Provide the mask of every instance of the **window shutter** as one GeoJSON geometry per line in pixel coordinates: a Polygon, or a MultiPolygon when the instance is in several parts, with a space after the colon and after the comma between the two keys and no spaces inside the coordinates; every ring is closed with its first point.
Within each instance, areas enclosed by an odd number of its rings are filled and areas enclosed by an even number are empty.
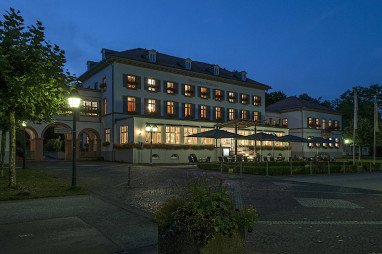
{"type": "Polygon", "coordinates": [[[229,101],[229,91],[227,91],[226,94],[226,100],[229,101]]]}
{"type": "Polygon", "coordinates": [[[307,128],[309,128],[309,118],[311,117],[307,117],[307,128]]]}
{"type": "Polygon", "coordinates": [[[127,96],[123,96],[123,113],[127,113],[127,96]]]}
{"type": "Polygon", "coordinates": [[[214,94],[210,95],[212,94],[209,94],[209,98],[213,98],[215,100],[216,99],[215,94],[216,96],[216,90],[218,89],[212,89],[212,93],[214,94]]]}
{"type": "Polygon", "coordinates": [[[194,119],[195,117],[195,112],[196,114],[195,109],[195,104],[191,104],[191,114],[194,119]]]}
{"type": "Polygon", "coordinates": [[[167,109],[167,105],[168,101],[163,101],[163,112],[165,116],[168,116],[169,115],[167,109]]]}
{"type": "Polygon", "coordinates": [[[253,107],[254,105],[254,100],[255,96],[253,95],[251,96],[250,97],[250,102],[253,107]]]}
{"type": "Polygon", "coordinates": [[[212,118],[215,122],[217,120],[216,117],[216,107],[213,107],[213,113],[212,118]]]}
{"type": "Polygon", "coordinates": [[[222,93],[222,101],[226,100],[225,99],[225,91],[222,90],[221,95],[222,93]]]}
{"type": "Polygon", "coordinates": [[[250,111],[246,111],[246,115],[247,119],[250,119],[250,111]]]}
{"type": "Polygon", "coordinates": [[[167,94],[167,82],[169,81],[164,80],[163,83],[163,92],[167,94]]]}
{"type": "Polygon", "coordinates": [[[146,97],[144,100],[144,114],[148,114],[148,100],[146,97]]]}
{"type": "Polygon", "coordinates": [[[136,76],[136,85],[137,89],[141,89],[141,77],[140,76],[136,76]]]}
{"type": "Polygon", "coordinates": [[[236,119],[240,118],[238,116],[238,111],[239,110],[235,109],[235,119],[236,119]]]}
{"type": "Polygon", "coordinates": [[[161,111],[160,113],[161,109],[161,101],[160,100],[156,100],[156,110],[155,114],[157,115],[161,115],[161,111]]]}
{"type": "Polygon", "coordinates": [[[207,94],[208,92],[207,98],[210,99],[211,97],[211,88],[207,88],[207,94]]]}
{"type": "Polygon", "coordinates": [[[122,77],[123,87],[127,87],[127,74],[123,74],[122,77]]]}
{"type": "Polygon", "coordinates": [[[176,90],[175,94],[179,94],[179,83],[175,83],[174,81],[174,89],[176,90]]]}
{"type": "Polygon", "coordinates": [[[142,114],[141,111],[141,98],[140,97],[136,97],[136,110],[137,114],[141,115],[142,114]]]}
{"type": "Polygon", "coordinates": [[[226,121],[225,118],[226,120],[225,115],[225,110],[226,112],[225,108],[221,108],[221,114],[222,118],[220,118],[224,121],[226,121]]]}
{"type": "Polygon", "coordinates": [[[146,77],[144,77],[144,90],[148,90],[148,78],[146,77]]]}
{"type": "MultiPolygon", "coordinates": [[[[201,119],[202,119],[201,114],[201,105],[198,105],[198,118],[201,119]]],[[[196,116],[195,115],[195,117],[196,117],[196,116]]]]}
{"type": "Polygon", "coordinates": [[[226,118],[228,122],[229,119],[229,109],[227,109],[226,114],[226,118]]]}
{"type": "Polygon", "coordinates": [[[179,118],[179,104],[180,103],[176,102],[174,104],[174,113],[177,118],[179,118]]]}
{"type": "Polygon", "coordinates": [[[210,120],[211,118],[211,107],[209,106],[207,106],[207,111],[206,109],[207,114],[207,118],[205,119],[210,120]]]}
{"type": "Polygon", "coordinates": [[[181,92],[181,96],[182,94],[184,97],[185,93],[185,84],[181,84],[181,90],[182,88],[181,92]]]}
{"type": "Polygon", "coordinates": [[[157,79],[155,79],[156,85],[156,89],[157,91],[155,92],[160,92],[161,90],[161,80],[157,79]]]}
{"type": "Polygon", "coordinates": [[[259,98],[259,106],[261,106],[262,101],[260,95],[259,98]]]}
{"type": "Polygon", "coordinates": [[[189,85],[191,86],[191,90],[192,92],[191,97],[194,97],[196,92],[195,89],[195,85],[189,85]]]}
{"type": "Polygon", "coordinates": [[[197,97],[201,98],[201,88],[203,88],[199,86],[198,88],[197,86],[197,93],[198,91],[197,97]]]}
{"type": "Polygon", "coordinates": [[[181,118],[185,118],[185,103],[182,103],[181,112],[181,118]]]}

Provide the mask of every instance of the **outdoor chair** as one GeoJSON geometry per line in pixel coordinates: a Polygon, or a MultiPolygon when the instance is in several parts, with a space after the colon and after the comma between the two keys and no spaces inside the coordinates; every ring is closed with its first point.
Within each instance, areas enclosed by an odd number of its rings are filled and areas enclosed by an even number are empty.
{"type": "Polygon", "coordinates": [[[208,156],[205,161],[207,163],[209,163],[211,159],[211,158],[212,157],[208,156]]]}
{"type": "Polygon", "coordinates": [[[266,162],[268,161],[268,157],[264,156],[266,157],[263,157],[265,163],[266,162]]]}
{"type": "Polygon", "coordinates": [[[229,161],[227,157],[223,157],[223,161],[228,163],[229,161]]]}
{"type": "Polygon", "coordinates": [[[270,159],[269,157],[270,161],[275,161],[274,158],[275,157],[270,157],[270,159]]]}
{"type": "Polygon", "coordinates": [[[223,158],[220,156],[218,157],[219,161],[219,162],[223,162],[223,158]]]}
{"type": "Polygon", "coordinates": [[[244,155],[243,160],[244,162],[248,162],[248,158],[245,156],[244,155]]]}

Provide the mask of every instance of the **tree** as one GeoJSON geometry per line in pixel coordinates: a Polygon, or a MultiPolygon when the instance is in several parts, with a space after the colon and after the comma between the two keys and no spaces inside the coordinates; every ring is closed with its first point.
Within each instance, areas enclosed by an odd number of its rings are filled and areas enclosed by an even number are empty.
{"type": "Polygon", "coordinates": [[[287,98],[286,94],[284,92],[280,91],[276,91],[272,92],[269,93],[267,91],[265,94],[265,105],[268,106],[282,100],[287,98]]]}
{"type": "Polygon", "coordinates": [[[301,99],[312,102],[316,104],[317,104],[328,107],[328,108],[332,108],[332,102],[328,100],[326,100],[322,101],[322,97],[314,98],[310,96],[306,93],[304,93],[300,95],[299,94],[298,98],[301,99]]]}
{"type": "Polygon", "coordinates": [[[75,79],[63,68],[66,61],[63,51],[56,44],[52,44],[45,40],[44,29],[41,22],[37,20],[36,25],[26,27],[20,12],[10,8],[4,16],[4,20],[0,22],[0,99],[0,108],[8,117],[9,121],[10,143],[9,176],[9,187],[16,188],[16,182],[15,159],[16,153],[15,138],[16,122],[22,120],[29,120],[37,122],[46,121],[51,121],[53,115],[62,113],[62,107],[65,101],[65,97],[69,92],[70,88],[68,84],[75,79]]]}

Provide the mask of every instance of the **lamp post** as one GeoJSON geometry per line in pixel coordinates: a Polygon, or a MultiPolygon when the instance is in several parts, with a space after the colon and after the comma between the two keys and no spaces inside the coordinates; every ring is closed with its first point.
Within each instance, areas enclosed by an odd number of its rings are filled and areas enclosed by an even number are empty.
{"type": "Polygon", "coordinates": [[[25,127],[27,126],[27,122],[25,121],[23,121],[22,124],[23,128],[22,132],[23,138],[23,169],[27,168],[26,167],[26,146],[25,141],[26,143],[25,136],[25,127]]]}
{"type": "Polygon", "coordinates": [[[72,90],[68,99],[69,105],[69,106],[72,110],[73,116],[73,130],[72,134],[73,142],[73,146],[72,165],[72,184],[71,188],[74,189],[77,187],[76,184],[76,114],[80,105],[81,101],[81,98],[77,90],[72,90]]]}
{"type": "Polygon", "coordinates": [[[146,132],[150,132],[150,165],[152,165],[152,139],[153,141],[152,136],[153,132],[156,132],[158,129],[156,125],[146,125],[146,132]]]}

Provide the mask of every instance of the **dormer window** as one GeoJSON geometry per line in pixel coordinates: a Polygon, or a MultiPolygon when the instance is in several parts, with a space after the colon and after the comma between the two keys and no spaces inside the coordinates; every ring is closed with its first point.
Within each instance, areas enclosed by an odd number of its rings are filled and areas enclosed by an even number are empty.
{"type": "Polygon", "coordinates": [[[215,76],[219,76],[219,69],[220,69],[218,65],[215,65],[213,68],[213,72],[215,76]]]}
{"type": "Polygon", "coordinates": [[[156,58],[157,52],[154,50],[150,50],[148,53],[148,58],[149,62],[156,63],[156,58]]]}
{"type": "Polygon", "coordinates": [[[192,60],[189,58],[188,58],[184,60],[184,65],[185,69],[190,70],[191,70],[191,66],[192,60]]]}
{"type": "Polygon", "coordinates": [[[242,81],[246,81],[246,77],[247,73],[246,71],[242,71],[241,74],[241,79],[242,81]]]}

